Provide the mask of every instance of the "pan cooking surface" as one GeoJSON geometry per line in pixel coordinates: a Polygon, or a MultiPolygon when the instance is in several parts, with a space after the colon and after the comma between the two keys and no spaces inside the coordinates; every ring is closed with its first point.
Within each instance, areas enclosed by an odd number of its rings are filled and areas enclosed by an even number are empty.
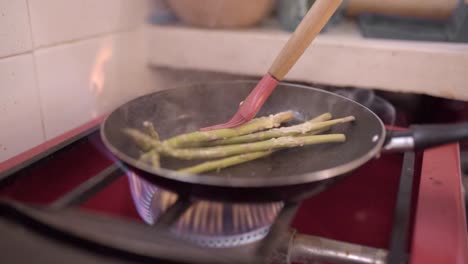
{"type": "MultiPolygon", "coordinates": [[[[321,172],[321,177],[338,173],[335,168],[341,168],[340,172],[356,168],[364,163],[377,153],[383,142],[384,128],[378,117],[364,107],[343,97],[323,91],[303,86],[287,84],[279,85],[259,112],[258,117],[290,110],[295,112],[295,120],[289,124],[304,122],[328,111],[336,118],[352,115],[356,117],[356,122],[337,125],[326,133],[344,133],[347,137],[346,143],[329,143],[279,151],[271,156],[232,167],[198,176],[197,181],[214,177],[228,179],[239,178],[258,179],[266,182],[281,179],[286,182],[295,182],[307,175],[309,181],[314,179],[313,173],[321,172]]],[[[236,112],[238,105],[255,86],[255,82],[230,82],[228,83],[218,83],[202,84],[168,90],[140,97],[122,106],[112,113],[104,123],[102,134],[106,143],[116,155],[131,163],[139,157],[138,149],[132,141],[121,132],[126,127],[141,129],[144,121],[152,121],[163,140],[182,133],[195,131],[202,127],[227,121],[236,112]]],[[[164,158],[161,165],[165,169],[174,170],[202,162],[202,160],[186,161],[164,158]]]]}

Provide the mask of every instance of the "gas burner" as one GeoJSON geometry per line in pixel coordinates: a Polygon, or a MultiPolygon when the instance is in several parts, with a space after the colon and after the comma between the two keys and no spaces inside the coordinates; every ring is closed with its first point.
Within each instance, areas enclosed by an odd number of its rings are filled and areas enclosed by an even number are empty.
{"type": "MultiPolygon", "coordinates": [[[[219,248],[243,246],[263,239],[267,234],[271,225],[275,220],[283,206],[283,202],[257,204],[225,203],[200,200],[194,203],[180,218],[171,229],[174,234],[204,247],[215,247],[219,248]]],[[[133,199],[138,212],[141,217],[147,224],[154,225],[162,214],[177,201],[178,195],[172,192],[165,190],[150,183],[130,171],[127,175],[133,199]]]]}

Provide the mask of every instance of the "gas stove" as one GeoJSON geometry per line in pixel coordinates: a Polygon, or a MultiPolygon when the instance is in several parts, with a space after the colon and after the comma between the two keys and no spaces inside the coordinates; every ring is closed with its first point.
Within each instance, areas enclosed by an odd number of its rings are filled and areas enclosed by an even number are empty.
{"type": "Polygon", "coordinates": [[[217,204],[167,192],[144,181],[111,156],[101,142],[99,135],[99,125],[104,118],[99,118],[0,164],[0,219],[2,263],[159,263],[427,263],[468,263],[468,248],[464,196],[460,166],[459,144],[452,144],[428,150],[422,153],[387,154],[369,162],[341,182],[321,193],[300,202],[285,201],[272,204],[217,204]],[[236,212],[226,215],[226,208],[236,212]],[[224,213],[215,216],[216,210],[224,213]]]}

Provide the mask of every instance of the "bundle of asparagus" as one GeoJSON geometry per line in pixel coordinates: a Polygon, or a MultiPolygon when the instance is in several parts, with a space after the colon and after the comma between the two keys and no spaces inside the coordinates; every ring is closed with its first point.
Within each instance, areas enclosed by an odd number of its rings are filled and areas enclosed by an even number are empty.
{"type": "Polygon", "coordinates": [[[178,170],[181,172],[197,174],[229,167],[267,156],[279,150],[317,144],[335,142],[344,142],[347,137],[343,134],[319,134],[328,130],[331,126],[353,121],[356,119],[352,116],[334,119],[330,113],[325,113],[313,119],[298,125],[282,127],[280,126],[293,119],[293,112],[287,111],[272,115],[253,119],[249,122],[236,128],[223,129],[201,132],[193,132],[176,136],[165,140],[161,140],[153,124],[149,122],[143,122],[144,132],[135,129],[127,128],[123,130],[137,145],[141,149],[142,153],[140,160],[156,168],[160,167],[160,156],[166,156],[185,160],[200,159],[215,159],[206,161],[198,165],[178,170]]]}

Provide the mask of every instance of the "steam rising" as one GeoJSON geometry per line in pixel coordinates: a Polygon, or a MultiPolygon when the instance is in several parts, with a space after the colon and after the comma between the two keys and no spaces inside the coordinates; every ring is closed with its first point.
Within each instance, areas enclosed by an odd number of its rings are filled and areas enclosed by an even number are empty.
{"type": "Polygon", "coordinates": [[[387,125],[394,125],[396,121],[396,111],[394,107],[388,102],[382,98],[376,95],[372,90],[362,89],[340,89],[333,92],[350,99],[359,103],[368,108],[372,111],[387,125]]]}

